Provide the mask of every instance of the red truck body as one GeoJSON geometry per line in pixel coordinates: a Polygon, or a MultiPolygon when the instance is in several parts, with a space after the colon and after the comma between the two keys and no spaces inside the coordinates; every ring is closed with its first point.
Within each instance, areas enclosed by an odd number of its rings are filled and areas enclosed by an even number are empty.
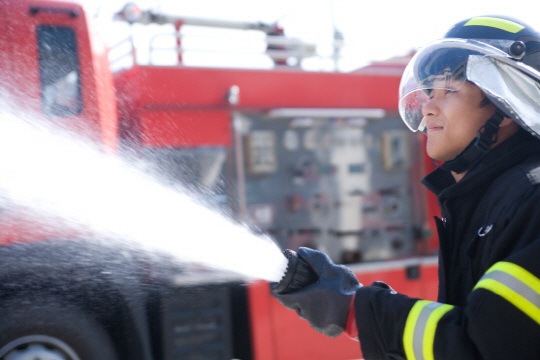
{"type": "MultiPolygon", "coordinates": [[[[167,174],[171,184],[192,181],[207,200],[250,228],[273,237],[282,249],[308,246],[326,251],[334,261],[348,264],[364,285],[376,280],[386,281],[398,291],[414,297],[435,299],[437,290],[437,242],[432,218],[437,212],[436,200],[420,186],[420,178],[434,166],[423,151],[423,138],[407,131],[397,115],[398,89],[403,64],[375,64],[355,72],[313,72],[281,65],[266,70],[144,65],[136,64],[113,74],[106,47],[92,31],[82,6],[66,2],[33,0],[0,0],[0,69],[3,100],[31,112],[43,114],[45,118],[98,144],[104,153],[119,156],[136,154],[139,159],[160,165],[156,170],[167,174]],[[187,176],[175,167],[188,157],[199,173],[187,176]],[[46,95],[58,81],[67,81],[70,92],[46,95]],[[209,162],[219,170],[210,181],[202,181],[209,162]],[[56,44],[61,55],[49,49],[56,44]],[[63,69],[54,61],[64,61],[63,69]]],[[[35,305],[47,312],[47,305],[33,302],[36,293],[79,309],[78,314],[96,319],[97,327],[110,339],[117,359],[221,359],[230,358],[262,360],[315,359],[361,359],[358,343],[343,336],[333,339],[322,336],[273,299],[267,281],[218,283],[209,273],[196,287],[185,284],[190,275],[178,270],[166,271],[137,254],[119,273],[136,273],[139,280],[120,285],[122,278],[107,280],[98,288],[53,275],[69,272],[87,280],[108,272],[112,260],[96,256],[92,266],[75,261],[87,246],[79,244],[76,233],[60,228],[42,227],[14,204],[1,210],[0,222],[0,277],[0,309],[11,312],[35,305]],[[192,304],[215,295],[219,316],[219,336],[207,337],[196,328],[209,306],[195,311],[192,304]],[[29,268],[26,262],[17,263],[16,257],[38,259],[29,268]],[[190,314],[190,322],[178,323],[184,314],[190,314]],[[211,345],[221,341],[219,351],[211,345]]],[[[43,351],[64,351],[62,359],[74,359],[66,349],[37,341],[43,351]]],[[[28,347],[0,343],[0,351],[32,352],[28,347]]],[[[53,336],[77,350],[59,333],[53,336]]],[[[80,359],[93,359],[88,354],[79,353],[80,359]]]]}

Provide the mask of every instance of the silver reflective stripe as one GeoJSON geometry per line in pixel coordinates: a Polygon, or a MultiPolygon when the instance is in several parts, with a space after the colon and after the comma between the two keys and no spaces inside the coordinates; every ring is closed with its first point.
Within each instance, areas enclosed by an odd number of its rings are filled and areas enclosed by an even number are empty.
{"type": "Polygon", "coordinates": [[[511,304],[520,310],[538,324],[540,325],[540,279],[535,275],[524,268],[514,263],[501,261],[493,265],[480,280],[476,285],[473,290],[482,288],[502,297],[511,304]]]}
{"type": "Polygon", "coordinates": [[[495,270],[488,273],[483,276],[481,280],[487,279],[491,279],[496,281],[504,285],[519,294],[531,303],[535,305],[540,308],[540,294],[529,286],[517,278],[503,271],[499,270],[495,270]]]}
{"type": "Polygon", "coordinates": [[[418,318],[414,332],[413,341],[413,347],[416,360],[425,360],[423,349],[423,346],[426,329],[426,326],[430,317],[434,310],[443,305],[443,304],[435,302],[427,305],[422,309],[418,318]]]}
{"type": "Polygon", "coordinates": [[[452,310],[453,306],[425,300],[418,300],[411,309],[408,315],[403,334],[403,341],[404,349],[407,360],[434,360],[434,347],[435,337],[439,324],[439,320],[448,312],[452,310]]]}

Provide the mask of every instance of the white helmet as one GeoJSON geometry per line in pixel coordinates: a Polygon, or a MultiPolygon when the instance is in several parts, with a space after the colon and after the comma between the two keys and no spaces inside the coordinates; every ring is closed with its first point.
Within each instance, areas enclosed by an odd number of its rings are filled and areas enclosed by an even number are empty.
{"type": "Polygon", "coordinates": [[[479,17],[465,20],[455,25],[442,39],[426,45],[417,52],[406,68],[401,80],[399,110],[402,118],[410,129],[423,131],[425,126],[422,115],[422,108],[427,100],[427,93],[432,89],[444,89],[455,91],[466,81],[470,81],[477,85],[496,106],[520,125],[537,136],[540,132],[540,35],[528,26],[507,17],[479,17]]]}
{"type": "MultiPolygon", "coordinates": [[[[411,60],[405,70],[401,80],[399,96],[399,111],[403,120],[412,131],[425,131],[425,121],[421,110],[428,100],[428,93],[434,89],[458,90],[468,80],[477,85],[497,108],[495,120],[490,119],[487,124],[495,125],[493,132],[484,136],[483,153],[489,151],[490,141],[487,137],[495,138],[500,122],[505,116],[510,117],[530,133],[540,138],[540,35],[523,23],[507,17],[492,16],[467,19],[457,24],[440,40],[430,43],[419,50],[411,60]]],[[[471,164],[459,166],[468,168],[484,154],[478,154],[471,164]]],[[[480,135],[475,141],[479,141],[480,135]]]]}

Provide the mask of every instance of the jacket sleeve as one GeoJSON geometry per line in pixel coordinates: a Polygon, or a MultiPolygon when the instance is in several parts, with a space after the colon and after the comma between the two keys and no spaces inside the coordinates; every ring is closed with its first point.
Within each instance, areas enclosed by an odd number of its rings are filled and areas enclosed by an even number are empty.
{"type": "Polygon", "coordinates": [[[355,299],[355,312],[362,352],[366,360],[381,359],[433,360],[493,360],[517,358],[524,360],[540,359],[540,230],[540,216],[533,213],[530,201],[514,213],[515,221],[510,227],[522,226],[515,243],[527,244],[514,251],[509,251],[509,255],[496,262],[485,272],[469,295],[465,306],[461,307],[411,298],[376,286],[366,286],[358,290],[355,299]]]}

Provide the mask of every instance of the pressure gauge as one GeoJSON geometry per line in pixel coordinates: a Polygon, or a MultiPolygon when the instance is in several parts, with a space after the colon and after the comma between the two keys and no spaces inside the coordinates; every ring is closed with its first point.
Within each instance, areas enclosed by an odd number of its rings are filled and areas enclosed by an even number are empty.
{"type": "Polygon", "coordinates": [[[283,139],[283,144],[284,148],[290,151],[294,151],[298,149],[299,147],[299,137],[296,131],[292,130],[287,130],[284,132],[283,139]]]}

